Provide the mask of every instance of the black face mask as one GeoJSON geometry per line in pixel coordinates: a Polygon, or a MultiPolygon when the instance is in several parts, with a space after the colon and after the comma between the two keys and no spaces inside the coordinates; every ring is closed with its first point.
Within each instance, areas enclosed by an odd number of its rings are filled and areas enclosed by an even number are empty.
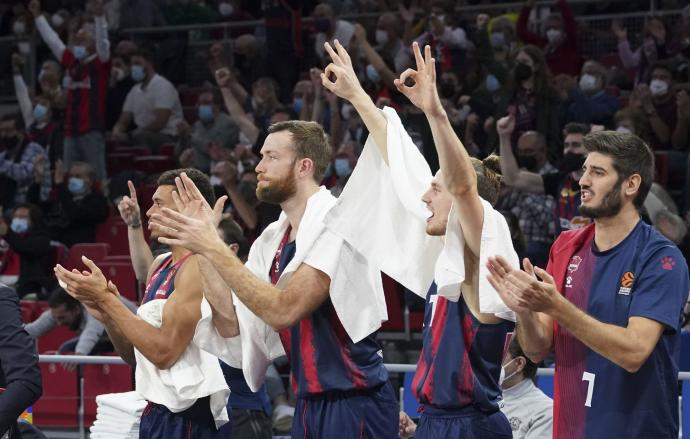
{"type": "Polygon", "coordinates": [[[531,155],[517,155],[516,158],[518,166],[527,170],[531,172],[537,172],[537,161],[535,157],[531,155]]]}
{"type": "Polygon", "coordinates": [[[559,169],[561,172],[568,173],[579,170],[581,170],[586,158],[585,154],[580,154],[569,152],[563,156],[560,162],[559,169]]]}
{"type": "Polygon", "coordinates": [[[532,68],[527,65],[522,63],[518,63],[514,69],[514,77],[517,82],[521,82],[528,79],[532,76],[533,72],[532,68]]]}
{"type": "Polygon", "coordinates": [[[15,136],[8,137],[4,137],[0,138],[0,147],[4,150],[11,150],[18,145],[19,141],[19,137],[15,135],[15,136]]]}

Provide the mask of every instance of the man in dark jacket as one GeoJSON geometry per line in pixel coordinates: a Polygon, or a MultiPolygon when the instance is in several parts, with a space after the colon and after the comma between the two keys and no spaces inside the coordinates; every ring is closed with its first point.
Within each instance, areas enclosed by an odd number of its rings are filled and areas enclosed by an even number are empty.
{"type": "Polygon", "coordinates": [[[15,287],[17,294],[20,298],[28,294],[35,293],[42,298],[55,287],[57,281],[50,275],[51,257],[51,250],[49,233],[44,225],[41,210],[36,206],[28,204],[22,204],[15,209],[10,225],[0,216],[0,235],[9,245],[10,249],[20,256],[20,271],[18,280],[15,287]]]}
{"type": "Polygon", "coordinates": [[[35,351],[33,342],[22,326],[17,295],[6,285],[0,283],[0,387],[6,390],[0,394],[0,438],[7,433],[10,439],[16,439],[21,437],[17,431],[17,418],[24,410],[35,402],[42,394],[41,376],[38,361],[38,356],[35,351]]]}

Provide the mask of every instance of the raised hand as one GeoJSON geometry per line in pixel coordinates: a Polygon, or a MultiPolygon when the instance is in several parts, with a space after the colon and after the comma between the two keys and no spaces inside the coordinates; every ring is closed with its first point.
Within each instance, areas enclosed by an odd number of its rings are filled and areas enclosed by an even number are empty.
{"type": "Polygon", "coordinates": [[[364,92],[354,71],[351,59],[345,48],[341,45],[339,41],[334,40],[335,51],[327,41],[324,46],[332,60],[321,75],[322,85],[327,89],[342,98],[351,101],[360,93],[364,92]]]}
{"type": "Polygon", "coordinates": [[[136,192],[135,188],[132,181],[128,179],[128,186],[130,194],[129,196],[125,195],[118,204],[118,209],[122,218],[129,228],[139,228],[141,225],[141,214],[136,192]]]}
{"type": "Polygon", "coordinates": [[[232,74],[229,68],[223,67],[215,71],[215,77],[217,85],[221,88],[228,88],[233,80],[232,74]]]}
{"type": "Polygon", "coordinates": [[[394,83],[397,89],[402,93],[417,107],[429,115],[436,115],[443,114],[444,112],[438,93],[436,85],[436,80],[435,61],[431,56],[431,48],[427,44],[423,58],[418,44],[415,42],[413,46],[417,70],[409,69],[402,73],[399,79],[395,79],[394,83]],[[414,85],[410,86],[405,85],[406,80],[410,79],[414,81],[414,85]]]}
{"type": "Polygon", "coordinates": [[[622,24],[620,20],[612,20],[612,23],[611,28],[613,33],[615,34],[619,41],[626,41],[627,39],[627,30],[622,24]]]}
{"type": "Polygon", "coordinates": [[[499,136],[511,136],[515,128],[515,117],[511,114],[498,120],[496,124],[496,128],[499,136]]]}
{"type": "Polygon", "coordinates": [[[476,25],[478,29],[484,29],[487,24],[489,20],[489,15],[484,13],[481,13],[477,15],[476,20],[476,25]]]}
{"type": "Polygon", "coordinates": [[[54,267],[55,274],[61,286],[66,292],[79,301],[92,307],[98,307],[98,303],[108,294],[114,294],[108,287],[108,282],[100,269],[89,259],[85,256],[82,256],[82,261],[90,271],[86,271],[80,272],[75,269],[70,271],[59,264],[54,267]]]}
{"type": "Polygon", "coordinates": [[[41,154],[41,155],[36,156],[33,162],[34,176],[35,182],[42,182],[45,175],[46,167],[46,156],[41,154]]]}

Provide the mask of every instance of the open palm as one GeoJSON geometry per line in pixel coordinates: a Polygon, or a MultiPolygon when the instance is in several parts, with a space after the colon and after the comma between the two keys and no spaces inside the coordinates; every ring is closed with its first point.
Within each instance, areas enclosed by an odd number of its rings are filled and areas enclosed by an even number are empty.
{"type": "Polygon", "coordinates": [[[427,44],[423,57],[418,44],[415,42],[413,45],[413,51],[415,56],[417,68],[416,70],[410,68],[401,74],[400,78],[395,80],[394,83],[399,91],[405,95],[414,105],[423,111],[428,114],[441,113],[443,110],[437,90],[436,85],[436,80],[435,61],[431,56],[431,48],[427,44]],[[409,79],[415,82],[411,87],[404,84],[409,79]]]}

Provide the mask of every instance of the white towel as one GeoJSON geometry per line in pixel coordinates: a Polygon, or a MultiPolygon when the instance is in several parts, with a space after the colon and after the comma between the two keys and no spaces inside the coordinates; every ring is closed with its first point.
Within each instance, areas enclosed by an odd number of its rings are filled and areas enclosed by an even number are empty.
{"type": "Polygon", "coordinates": [[[118,393],[98,395],[96,398],[97,408],[97,413],[95,422],[90,428],[90,438],[100,439],[138,438],[140,419],[142,413],[147,404],[146,400],[142,396],[133,390],[132,392],[118,393]]]}
{"type": "MultiPolygon", "coordinates": [[[[303,262],[330,276],[330,298],[341,323],[352,340],[358,342],[378,329],[387,316],[384,293],[379,271],[371,266],[362,255],[336,235],[326,230],[323,220],[325,215],[335,205],[336,199],[323,187],[309,199],[296,236],[296,254],[285,268],[277,284],[279,288],[284,287],[291,276],[303,262]]],[[[240,336],[229,339],[222,338],[213,327],[209,305],[202,302],[202,318],[197,327],[195,343],[236,368],[241,365],[250,388],[255,391],[260,387],[267,367],[274,358],[285,354],[278,335],[235,297],[236,310],[240,327],[240,336]],[[241,358],[236,354],[241,350],[241,358]]],[[[270,269],[277,250],[289,225],[287,217],[283,212],[277,221],[268,226],[251,247],[246,267],[261,279],[270,283],[270,269]]]]}
{"type": "MultiPolygon", "coordinates": [[[[427,163],[405,130],[395,110],[386,106],[382,112],[387,119],[388,165],[384,161],[372,135],[368,138],[363,152],[335,207],[328,214],[325,220],[328,229],[342,237],[374,265],[424,299],[431,284],[436,279],[439,294],[455,301],[459,300],[461,283],[465,280],[464,265],[464,241],[458,218],[453,208],[449,214],[448,228],[444,239],[426,235],[426,223],[429,213],[421,199],[430,186],[433,177],[427,163]]],[[[479,296],[480,312],[491,313],[514,320],[514,316],[485,278],[486,270],[484,266],[488,256],[503,255],[514,265],[518,263],[505,219],[483,199],[484,221],[481,240],[479,296]]]]}
{"type": "MultiPolygon", "coordinates": [[[[135,373],[136,391],[149,401],[165,406],[173,413],[184,411],[193,405],[197,399],[210,396],[210,409],[218,429],[230,420],[226,408],[230,392],[218,361],[216,357],[201,349],[192,341],[175,364],[168,369],[163,370],[156,367],[135,348],[135,354],[137,365],[135,373]]],[[[164,307],[167,301],[163,299],[149,301],[138,308],[137,313],[143,320],[156,327],[161,327],[164,307]]]]}

